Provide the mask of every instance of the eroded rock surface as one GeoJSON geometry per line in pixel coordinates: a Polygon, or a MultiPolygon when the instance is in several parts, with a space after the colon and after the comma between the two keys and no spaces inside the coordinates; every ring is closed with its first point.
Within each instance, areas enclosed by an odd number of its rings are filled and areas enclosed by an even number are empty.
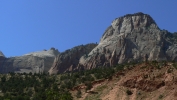
{"type": "Polygon", "coordinates": [[[164,60],[171,61],[177,61],[177,43],[174,35],[165,30],[160,30],[156,23],[155,22],[150,15],[144,14],[140,12],[141,13],[129,14],[119,18],[116,18],[107,29],[103,35],[101,39],[99,44],[88,54],[88,57],[81,57],[79,64],[79,68],[80,67],[84,69],[89,69],[104,66],[112,66],[126,62],[136,62],[144,60],[155,60],[160,61],[164,60]]]}
{"type": "Polygon", "coordinates": [[[49,74],[55,74],[60,73],[73,71],[77,70],[81,70],[76,66],[78,66],[80,57],[82,56],[86,57],[89,55],[87,55],[91,50],[97,46],[97,44],[92,43],[90,44],[89,44],[77,46],[71,49],[67,50],[56,57],[54,62],[53,65],[49,71],[49,74]]]}
{"type": "Polygon", "coordinates": [[[46,74],[52,65],[55,58],[59,53],[60,52],[56,49],[54,48],[50,48],[52,49],[48,50],[36,52],[31,53],[23,55],[23,56],[14,57],[6,58],[0,60],[0,73],[4,73],[13,72],[21,73],[25,72],[28,73],[30,72],[35,73],[39,73],[46,72],[46,74]]]}

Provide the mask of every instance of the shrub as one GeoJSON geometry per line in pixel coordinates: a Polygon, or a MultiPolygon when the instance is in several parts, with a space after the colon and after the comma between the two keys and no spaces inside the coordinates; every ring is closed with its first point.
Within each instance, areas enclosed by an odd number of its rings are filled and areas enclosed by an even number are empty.
{"type": "Polygon", "coordinates": [[[91,89],[92,87],[92,86],[91,82],[87,82],[85,83],[86,87],[86,91],[91,89]]]}
{"type": "Polygon", "coordinates": [[[170,73],[174,70],[170,68],[169,68],[167,71],[167,73],[170,73]]]}
{"type": "Polygon", "coordinates": [[[162,99],[163,97],[163,95],[159,95],[159,99],[162,99]]]}
{"type": "Polygon", "coordinates": [[[77,98],[81,98],[81,94],[82,94],[81,90],[77,90],[76,98],[77,96],[77,98]]]}
{"type": "Polygon", "coordinates": [[[176,70],[177,68],[177,63],[175,63],[177,62],[173,63],[173,66],[176,70]]]}
{"type": "Polygon", "coordinates": [[[126,90],[127,95],[132,95],[133,94],[132,91],[128,90],[126,90]]]}

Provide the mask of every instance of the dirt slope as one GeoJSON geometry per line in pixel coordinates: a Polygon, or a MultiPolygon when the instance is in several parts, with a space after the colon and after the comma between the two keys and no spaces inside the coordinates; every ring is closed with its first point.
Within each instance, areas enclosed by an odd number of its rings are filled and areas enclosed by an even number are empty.
{"type": "MultiPolygon", "coordinates": [[[[90,90],[93,92],[87,92],[86,94],[85,89],[81,89],[82,93],[82,94],[81,98],[73,98],[76,100],[177,100],[177,71],[172,65],[172,63],[164,63],[151,62],[147,63],[144,63],[136,65],[133,67],[129,67],[123,71],[119,72],[114,75],[112,80],[108,80],[108,79],[95,84],[93,84],[93,88],[90,90]]],[[[75,96],[76,92],[76,91],[72,92],[73,96],[75,96]]]]}

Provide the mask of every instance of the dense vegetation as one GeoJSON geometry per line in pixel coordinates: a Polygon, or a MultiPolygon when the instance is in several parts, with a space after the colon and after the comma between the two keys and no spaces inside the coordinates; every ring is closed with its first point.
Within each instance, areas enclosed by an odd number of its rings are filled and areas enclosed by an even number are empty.
{"type": "Polygon", "coordinates": [[[8,73],[10,74],[2,75],[1,74],[0,89],[1,91],[0,96],[0,100],[5,100],[3,99],[12,100],[31,100],[29,99],[36,100],[72,100],[72,97],[70,93],[66,90],[59,88],[58,87],[55,76],[49,76],[45,74],[31,74],[33,73],[27,74],[20,74],[8,73]]]}
{"type": "Polygon", "coordinates": [[[3,99],[12,100],[72,100],[72,97],[68,90],[72,89],[75,86],[80,84],[84,84],[87,86],[86,90],[87,90],[91,89],[92,85],[91,84],[92,81],[100,79],[111,78],[112,76],[115,72],[115,70],[119,70],[123,68],[123,66],[120,66],[120,65],[116,67],[106,68],[98,68],[90,70],[82,71],[78,72],[61,74],[55,75],[50,76],[46,74],[36,74],[28,73],[30,74],[22,73],[14,73],[4,74],[0,74],[0,100],[5,100],[3,99]]]}
{"type": "MultiPolygon", "coordinates": [[[[105,79],[112,79],[112,76],[117,72],[124,69],[130,69],[134,66],[136,66],[135,63],[128,63],[130,64],[125,64],[119,65],[112,67],[103,67],[97,68],[90,70],[76,72],[72,73],[72,72],[63,74],[53,75],[49,76],[49,75],[44,73],[42,74],[36,74],[28,73],[30,74],[22,73],[18,73],[0,74],[0,100],[72,100],[73,98],[70,92],[69,91],[73,89],[73,87],[78,85],[81,84],[85,84],[86,88],[85,89],[86,91],[92,88],[92,84],[91,84],[94,80],[105,79]]],[[[158,68],[160,68],[160,66],[164,66],[167,62],[162,62],[158,63],[157,61],[153,61],[150,63],[158,68]]],[[[78,90],[77,94],[75,95],[80,98],[81,93],[82,92],[78,90]]],[[[177,69],[177,63],[173,62],[173,66],[177,69]]]]}

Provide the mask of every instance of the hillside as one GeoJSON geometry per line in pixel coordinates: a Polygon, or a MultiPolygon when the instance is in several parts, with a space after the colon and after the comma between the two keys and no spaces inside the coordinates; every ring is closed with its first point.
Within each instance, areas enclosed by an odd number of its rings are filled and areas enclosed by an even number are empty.
{"type": "Polygon", "coordinates": [[[58,49],[52,48],[50,50],[46,50],[28,53],[24,55],[16,57],[11,57],[7,58],[0,50],[0,100],[72,100],[142,100],[177,100],[177,33],[171,33],[166,30],[160,29],[154,19],[150,15],[139,12],[133,14],[129,14],[116,18],[106,30],[102,36],[99,43],[89,43],[85,45],[79,45],[67,50],[63,52],[59,52],[58,49]]]}
{"type": "Polygon", "coordinates": [[[171,62],[167,62],[163,61],[163,62],[152,61],[150,62],[130,63],[120,64],[112,67],[106,68],[98,68],[90,70],[83,71],[71,73],[59,74],[50,76],[44,73],[42,74],[33,74],[31,73],[27,74],[23,73],[19,74],[15,73],[3,74],[0,75],[0,99],[21,100],[21,99],[26,100],[38,100],[36,99],[43,100],[73,100],[71,99],[78,100],[136,100],[176,100],[177,94],[176,87],[177,89],[177,63],[171,62]]]}
{"type": "MultiPolygon", "coordinates": [[[[153,62],[142,63],[130,65],[126,65],[124,66],[124,70],[116,72],[115,73],[112,77],[112,78],[100,80],[93,82],[93,88],[89,91],[85,92],[85,89],[79,89],[82,91],[81,98],[77,98],[75,97],[75,100],[176,100],[177,96],[177,76],[176,62],[175,64],[171,62],[161,62],[159,63],[155,61],[151,61],[153,62]]],[[[70,92],[74,95],[73,96],[76,96],[77,92],[76,91],[72,91],[70,92]]]]}

